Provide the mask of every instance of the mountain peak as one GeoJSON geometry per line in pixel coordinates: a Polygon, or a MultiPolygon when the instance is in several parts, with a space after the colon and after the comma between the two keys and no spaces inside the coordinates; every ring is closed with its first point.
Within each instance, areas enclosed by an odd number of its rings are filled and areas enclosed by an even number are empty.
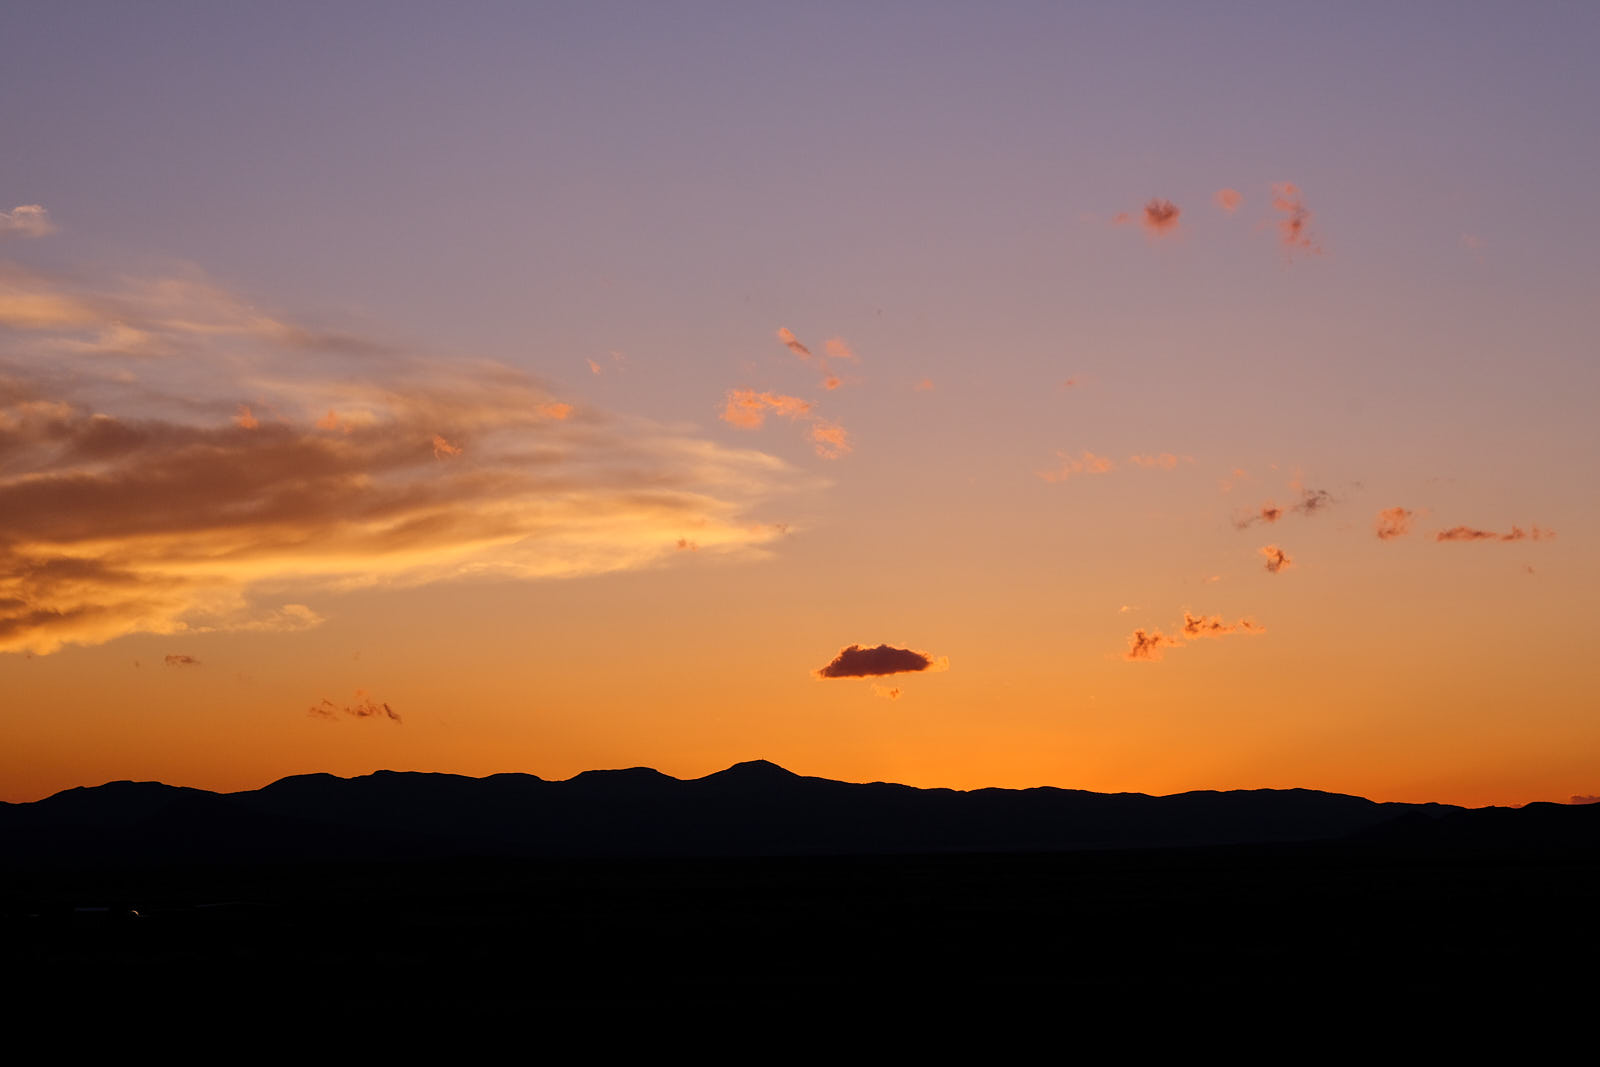
{"type": "Polygon", "coordinates": [[[701,780],[715,779],[721,781],[784,781],[797,779],[802,777],[764,758],[737,763],[722,771],[714,773],[701,780]]]}

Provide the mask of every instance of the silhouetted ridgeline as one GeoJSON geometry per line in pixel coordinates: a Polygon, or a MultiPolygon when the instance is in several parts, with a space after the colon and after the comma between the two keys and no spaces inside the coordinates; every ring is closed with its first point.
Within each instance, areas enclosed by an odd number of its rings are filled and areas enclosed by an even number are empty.
{"type": "Polygon", "coordinates": [[[700,779],[680,780],[646,768],[587,772],[564,782],[511,773],[476,779],[448,774],[381,772],[349,780],[319,773],[282,779],[258,790],[224,794],[153,783],[122,782],[72,789],[34,803],[0,806],[0,857],[8,864],[421,858],[435,857],[718,856],[1035,852],[1341,840],[1448,845],[1595,845],[1600,842],[1600,807],[1538,804],[1521,809],[1464,809],[1447,805],[1376,803],[1361,798],[1306,790],[1202,791],[1163,797],[1044,788],[959,791],[880,783],[853,784],[796,775],[766,761],[752,761],[700,779]]]}

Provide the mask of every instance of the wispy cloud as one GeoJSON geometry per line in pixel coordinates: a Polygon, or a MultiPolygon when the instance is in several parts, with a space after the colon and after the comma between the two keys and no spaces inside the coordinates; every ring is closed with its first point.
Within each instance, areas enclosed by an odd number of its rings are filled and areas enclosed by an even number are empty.
{"type": "Polygon", "coordinates": [[[164,658],[165,665],[171,667],[179,667],[196,666],[200,665],[200,661],[191,655],[185,654],[167,654],[164,658]]]}
{"type": "Polygon", "coordinates": [[[1278,546],[1274,544],[1262,547],[1257,551],[1264,557],[1266,570],[1275,574],[1292,566],[1292,559],[1278,546]]]}
{"type": "Polygon", "coordinates": [[[9,237],[36,238],[48,235],[54,232],[56,228],[50,219],[48,211],[42,206],[37,204],[18,205],[9,211],[0,211],[0,240],[9,237]]]}
{"type": "Polygon", "coordinates": [[[768,413],[772,412],[792,419],[809,414],[812,404],[800,398],[769,392],[758,393],[752,389],[731,389],[726,392],[724,409],[720,416],[722,420],[741,428],[754,429],[762,426],[768,413]]]}
{"type": "Polygon", "coordinates": [[[1124,225],[1132,223],[1136,218],[1147,233],[1156,238],[1176,232],[1182,210],[1171,201],[1161,198],[1151,198],[1138,215],[1122,211],[1112,217],[1113,225],[1124,225]]]}
{"type": "Polygon", "coordinates": [[[726,447],[657,424],[574,409],[524,373],[490,362],[438,362],[256,312],[239,298],[189,280],[120,282],[113,310],[94,289],[10,270],[0,274],[0,318],[8,281],[37,307],[67,309],[58,317],[34,315],[0,339],[0,651],[50,652],[67,643],[98,644],[127,634],[246,630],[293,632],[321,622],[314,599],[363,585],[405,586],[477,578],[543,579],[628,570],[664,563],[685,529],[704,552],[758,553],[781,533],[750,514],[774,495],[802,484],[798,472],[773,456],[726,447]],[[142,324],[158,357],[129,364],[122,354],[58,344],[100,334],[111,311],[142,324]],[[472,462],[440,462],[464,447],[470,441],[472,462]],[[266,596],[300,603],[264,607],[266,596]]]}
{"type": "Polygon", "coordinates": [[[1280,241],[1289,253],[1302,252],[1309,254],[1320,254],[1322,250],[1309,231],[1311,212],[1304,204],[1300,190],[1293,183],[1277,183],[1272,186],[1272,207],[1282,215],[1277,223],[1280,241]]]}
{"type": "Polygon", "coordinates": [[[1218,638],[1236,634],[1260,635],[1266,629],[1247,617],[1229,624],[1220,616],[1196,616],[1185,610],[1181,637],[1139,628],[1130,635],[1124,658],[1130,661],[1160,661],[1165,650],[1184,647],[1184,639],[1218,638]]]}
{"type": "Polygon", "coordinates": [[[1116,465],[1107,457],[1097,455],[1085,449],[1076,457],[1062,451],[1057,451],[1058,466],[1052,469],[1036,472],[1041,479],[1053,483],[1062,481],[1079,474],[1098,474],[1110,472],[1116,465]]]}
{"type": "Polygon", "coordinates": [[[927,653],[882,644],[870,648],[853,644],[842,649],[831,662],[815,672],[817,677],[822,679],[868,677],[946,669],[949,661],[942,657],[936,660],[927,653]]]}
{"type": "Polygon", "coordinates": [[[1288,513],[1294,513],[1310,517],[1320,512],[1336,501],[1328,490],[1318,489],[1304,489],[1299,501],[1285,509],[1271,502],[1261,505],[1256,512],[1234,518],[1234,526],[1243,529],[1258,523],[1274,524],[1288,513]]]}
{"type": "Polygon", "coordinates": [[[809,360],[813,358],[813,354],[809,348],[799,341],[796,335],[789,328],[780,326],[776,332],[777,339],[803,360],[809,360]]]}
{"type": "Polygon", "coordinates": [[[1380,510],[1375,521],[1375,532],[1378,539],[1386,541],[1405,536],[1409,531],[1414,513],[1408,509],[1397,506],[1380,510]]]}
{"type": "Polygon", "coordinates": [[[1214,195],[1215,202],[1222,210],[1230,214],[1235,213],[1242,203],[1243,197],[1239,191],[1231,188],[1224,188],[1217,191],[1214,195]]]}
{"type": "Polygon", "coordinates": [[[819,419],[811,424],[809,433],[817,454],[823,458],[838,459],[851,452],[853,448],[848,432],[839,424],[819,419]]]}
{"type": "Polygon", "coordinates": [[[1472,541],[1497,541],[1506,542],[1526,540],[1538,541],[1552,539],[1556,536],[1554,531],[1534,525],[1528,531],[1514,525],[1509,532],[1503,533],[1460,526],[1440,531],[1435,536],[1435,540],[1439,542],[1472,541]]]}
{"type": "Polygon", "coordinates": [[[308,708],[308,715],[333,721],[340,714],[359,719],[384,719],[401,724],[401,716],[387,703],[379,702],[368,696],[364,690],[357,689],[355,693],[355,702],[350,704],[338,704],[326,698],[308,708]]]}
{"type": "Polygon", "coordinates": [[[1181,642],[1158,631],[1147,631],[1141,628],[1135,630],[1130,636],[1128,649],[1125,654],[1124,658],[1131,661],[1159,661],[1165,649],[1181,647],[1181,642]]]}

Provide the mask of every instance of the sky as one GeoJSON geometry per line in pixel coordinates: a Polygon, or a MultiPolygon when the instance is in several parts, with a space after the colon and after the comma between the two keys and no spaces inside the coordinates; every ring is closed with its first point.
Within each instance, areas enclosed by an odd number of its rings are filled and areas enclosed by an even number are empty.
{"type": "Polygon", "coordinates": [[[760,757],[812,776],[959,788],[1057,786],[1112,792],[1305,787],[1400,801],[1512,804],[1600,795],[1600,708],[1587,629],[1600,605],[1600,332],[1599,8],[1589,4],[812,4],[24,3],[8,4],[0,70],[0,799],[16,802],[119,778],[239,791],[295,773],[410,770],[565,778],[587,769],[644,765],[687,778],[760,757]]]}

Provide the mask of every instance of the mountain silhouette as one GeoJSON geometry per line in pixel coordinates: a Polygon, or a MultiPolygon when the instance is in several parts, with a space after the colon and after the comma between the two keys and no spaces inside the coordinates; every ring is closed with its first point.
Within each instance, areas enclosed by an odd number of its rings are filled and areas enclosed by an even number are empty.
{"type": "Polygon", "coordinates": [[[1269,844],[1346,840],[1380,844],[1600,845],[1600,806],[1531,805],[1522,809],[1466,809],[1447,805],[1386,803],[1306,789],[1198,791],[1162,797],[1053,788],[956,790],[924,789],[888,783],[855,784],[799,775],[768,761],[755,759],[697,779],[681,780],[645,767],[588,771],[561,782],[518,773],[476,778],[450,774],[385,771],[347,779],[327,774],[293,775],[252,791],[221,793],[149,782],[122,781],[70,789],[33,803],[0,805],[0,845],[8,863],[95,861],[120,858],[152,861],[432,857],[903,855],[923,853],[997,853],[1269,844]]]}

